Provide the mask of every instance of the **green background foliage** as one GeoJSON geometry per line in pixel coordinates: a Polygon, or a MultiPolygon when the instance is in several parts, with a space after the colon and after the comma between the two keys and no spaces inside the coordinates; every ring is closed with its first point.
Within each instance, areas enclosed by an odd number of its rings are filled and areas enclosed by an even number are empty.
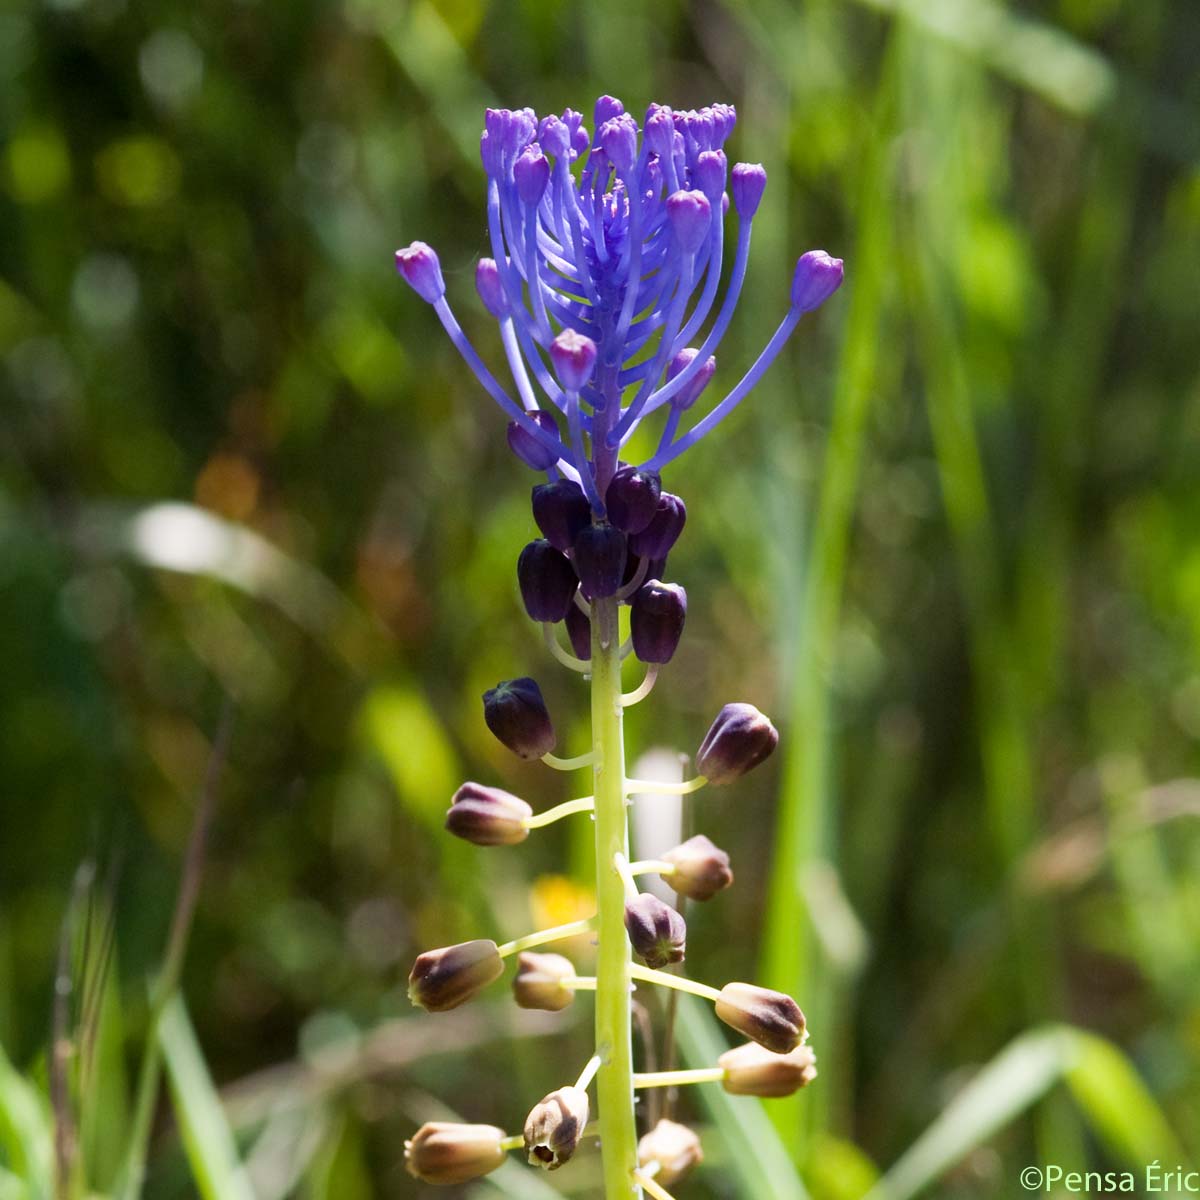
{"type": "MultiPolygon", "coordinates": [[[[670,573],[691,595],[688,635],[651,699],[630,713],[629,745],[692,750],[721,702],[748,699],[779,719],[781,754],[739,786],[695,797],[695,823],[733,855],[737,887],[690,916],[689,970],[700,979],[756,978],[794,992],[809,1015],[822,1078],[794,1102],[729,1102],[714,1088],[682,1103],[706,1131],[709,1161],[683,1195],[894,1199],[1012,1194],[1027,1163],[1110,1170],[1200,1155],[1200,491],[1200,131],[1200,8],[1186,0],[852,0],[569,3],[11,0],[0,13],[0,814],[0,1198],[53,1195],[49,1091],[55,961],[67,921],[68,1036],[79,1165],[65,1195],[117,1187],[132,1095],[192,821],[224,697],[235,710],[182,990],[158,1022],[165,1081],[150,1137],[147,1196],[358,1197],[425,1194],[402,1170],[402,1137],[443,1110],[517,1129],[530,1105],[589,1055],[587,997],[558,1021],[520,1017],[501,992],[448,1018],[413,1016],[403,981],[417,951],[472,936],[510,937],[588,906],[587,826],[553,826],[512,852],[452,844],[440,829],[448,796],[464,777],[501,785],[546,808],[578,782],[512,761],[486,734],[478,695],[502,677],[537,675],[571,754],[587,739],[585,692],[552,663],[516,598],[514,559],[531,532],[528,473],[505,449],[502,421],[389,260],[415,237],[439,248],[452,302],[486,359],[499,361],[498,336],[473,296],[473,263],[487,248],[477,138],[485,105],[583,108],[608,91],[630,108],[736,103],[731,156],[768,166],[746,289],[713,388],[740,376],[784,310],[794,256],[819,245],[847,259],[847,286],[800,329],[766,383],[726,426],[667,472],[690,512],[670,573]]],[[[594,1194],[596,1171],[585,1159],[543,1183],[514,1163],[470,1195],[594,1194]]],[[[683,1009],[681,1052],[698,1066],[722,1045],[700,1008],[683,1009]]]]}

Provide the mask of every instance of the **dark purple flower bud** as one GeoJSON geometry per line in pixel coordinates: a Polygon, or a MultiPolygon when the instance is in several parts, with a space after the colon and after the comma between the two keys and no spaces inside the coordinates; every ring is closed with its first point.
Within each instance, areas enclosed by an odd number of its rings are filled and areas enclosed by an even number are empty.
{"type": "Polygon", "coordinates": [[[815,310],[840,287],[844,276],[843,261],[832,257],[821,249],[805,252],[798,260],[791,288],[791,304],[793,308],[805,313],[815,310]]]}
{"type": "Polygon", "coordinates": [[[734,879],[728,855],[703,835],[696,835],[661,856],[662,860],[671,863],[675,870],[661,877],[678,893],[696,901],[707,901],[718,892],[732,885],[734,879]]]}
{"type": "Polygon", "coordinates": [[[627,113],[607,121],[599,127],[600,144],[609,159],[620,174],[624,175],[632,169],[637,160],[637,125],[627,113]]]}
{"type": "Polygon", "coordinates": [[[696,766],[699,773],[716,785],[729,783],[751,770],[769,756],[778,745],[779,735],[771,721],[754,706],[746,703],[732,703],[726,705],[717,716],[697,751],[696,766]]]}
{"type": "Polygon", "coordinates": [[[621,586],[627,558],[627,539],[623,532],[607,524],[597,525],[592,524],[580,531],[573,544],[574,567],[586,595],[593,598],[602,598],[614,595],[621,586]]]}
{"type": "Polygon", "coordinates": [[[767,174],[762,164],[738,163],[733,167],[731,187],[735,206],[740,216],[744,219],[752,218],[758,209],[767,181],[767,174]]]}
{"type": "Polygon", "coordinates": [[[700,1140],[696,1133],[687,1127],[664,1118],[658,1121],[654,1128],[643,1136],[638,1142],[638,1160],[640,1166],[647,1167],[655,1163],[659,1165],[653,1177],[656,1183],[663,1187],[670,1187],[684,1179],[704,1158],[700,1140]]]}
{"type": "Polygon", "coordinates": [[[524,1128],[525,1147],[528,1164],[554,1171],[571,1158],[581,1140],[589,1115],[589,1101],[586,1091],[575,1087],[563,1087],[543,1098],[528,1115],[524,1128]]]}
{"type": "Polygon", "coordinates": [[[647,119],[644,129],[644,136],[651,150],[662,158],[669,158],[673,152],[675,131],[674,124],[670,110],[663,107],[647,119]]]}
{"type": "Polygon", "coordinates": [[[532,809],[525,801],[505,791],[468,781],[456,791],[446,817],[445,828],[454,835],[480,846],[515,845],[526,840],[529,831],[524,823],[532,816],[532,809]]]}
{"type": "Polygon", "coordinates": [[[508,302],[502,284],[498,267],[494,259],[482,257],[477,264],[475,281],[478,294],[488,312],[496,319],[503,319],[508,313],[508,302]]]}
{"type": "Polygon", "coordinates": [[[455,1008],[469,1000],[503,973],[503,961],[493,940],[480,939],[423,953],[416,959],[408,980],[408,994],[411,1002],[429,1012],[444,1012],[455,1008]]]}
{"type": "Polygon", "coordinates": [[[561,385],[569,391],[577,391],[584,387],[591,377],[596,359],[597,347],[593,340],[571,329],[565,329],[551,342],[550,355],[561,385]]]}
{"type": "Polygon", "coordinates": [[[626,903],[624,920],[633,950],[652,969],[684,961],[686,945],[686,923],[679,912],[650,893],[640,893],[636,898],[626,903]]]}
{"type": "Polygon", "coordinates": [[[715,1005],[716,1016],[723,1022],[772,1052],[787,1055],[803,1042],[807,1036],[805,1017],[795,1001],[785,994],[745,983],[735,982],[725,985],[715,1005]]]}
{"type": "Polygon", "coordinates": [[[769,1098],[779,1098],[791,1095],[809,1084],[817,1077],[816,1058],[810,1047],[802,1045],[785,1054],[773,1053],[757,1043],[751,1042],[725,1052],[718,1057],[718,1065],[726,1072],[721,1084],[728,1094],[769,1098]]]}
{"type": "Polygon", "coordinates": [[[661,479],[656,473],[639,471],[636,467],[626,466],[617,470],[608,486],[605,497],[606,515],[611,524],[627,533],[634,534],[644,530],[655,516],[661,492],[661,479]]]}
{"type": "Polygon", "coordinates": [[[712,205],[724,194],[727,167],[725,154],[719,150],[703,151],[698,157],[693,176],[694,183],[705,195],[712,205]]]}
{"type": "Polygon", "coordinates": [[[547,540],[538,539],[526,545],[519,556],[517,567],[518,579],[523,602],[530,619],[541,622],[559,622],[573,605],[578,582],[573,568],[567,557],[547,540]]]}
{"type": "Polygon", "coordinates": [[[530,145],[521,154],[514,166],[514,177],[520,199],[527,205],[535,206],[540,202],[549,180],[550,170],[548,161],[536,146],[530,145]]]}
{"type": "Polygon", "coordinates": [[[570,642],[575,655],[581,660],[588,661],[591,657],[591,623],[589,617],[581,611],[578,605],[573,604],[566,614],[565,624],[570,642]]]}
{"type": "Polygon", "coordinates": [[[544,152],[557,158],[567,153],[570,148],[570,132],[565,124],[555,115],[547,115],[541,122],[538,132],[538,140],[544,152]]]}
{"type": "Polygon", "coordinates": [[[663,664],[669,662],[675,652],[682,634],[687,610],[686,592],[680,585],[663,583],[656,579],[643,585],[634,596],[631,607],[631,633],[634,652],[639,660],[645,663],[663,664]]]}
{"type": "Polygon", "coordinates": [[[407,247],[394,252],[397,271],[415,292],[428,303],[434,304],[445,295],[445,287],[437,254],[428,244],[416,240],[407,247]]]}
{"type": "MultiPolygon", "coordinates": [[[[653,560],[664,559],[679,538],[686,522],[686,507],[681,498],[668,492],[662,492],[659,498],[654,517],[646,528],[630,538],[629,545],[631,552],[653,560]]],[[[662,578],[663,571],[659,569],[653,571],[652,577],[662,578]]]]}
{"type": "Polygon", "coordinates": [[[485,723],[501,743],[523,759],[536,759],[553,750],[556,744],[556,736],[540,688],[532,678],[523,677],[503,682],[483,695],[485,723]]]}
{"type": "Polygon", "coordinates": [[[579,532],[591,523],[590,504],[579,485],[570,480],[561,479],[554,482],[535,486],[532,492],[532,511],[537,526],[548,541],[559,550],[565,552],[571,549],[579,532]]]}
{"type": "Polygon", "coordinates": [[[423,1182],[432,1185],[451,1185],[463,1183],[483,1176],[497,1169],[505,1163],[508,1155],[502,1145],[506,1133],[497,1127],[444,1122],[427,1122],[403,1145],[407,1172],[423,1182]]]}
{"type": "MultiPolygon", "coordinates": [[[[531,434],[517,421],[512,421],[507,424],[506,434],[509,447],[518,458],[528,466],[536,470],[545,470],[554,465],[558,458],[558,452],[549,448],[531,434]]],[[[536,410],[527,414],[530,419],[548,433],[556,437],[559,431],[555,420],[550,412],[543,410],[536,410]]]]}
{"type": "Polygon", "coordinates": [[[623,103],[619,100],[608,95],[603,95],[595,103],[593,119],[595,127],[599,129],[608,121],[622,115],[625,111],[623,103]]]}
{"type": "Polygon", "coordinates": [[[518,970],[513,982],[514,999],[520,1008],[548,1011],[560,1011],[570,1005],[575,997],[575,988],[564,985],[564,981],[574,980],[576,974],[573,964],[562,955],[521,952],[518,958],[518,970]]]}
{"type": "MultiPolygon", "coordinates": [[[[711,380],[717,367],[717,359],[711,355],[706,361],[672,399],[671,403],[677,408],[685,411],[691,407],[700,396],[711,380]]],[[[697,349],[689,347],[680,351],[672,360],[667,369],[666,380],[670,382],[689,366],[698,353],[697,349]]]]}
{"type": "Polygon", "coordinates": [[[667,198],[667,214],[680,247],[687,254],[693,254],[700,248],[709,229],[711,210],[710,202],[703,192],[679,190],[667,198]]]}

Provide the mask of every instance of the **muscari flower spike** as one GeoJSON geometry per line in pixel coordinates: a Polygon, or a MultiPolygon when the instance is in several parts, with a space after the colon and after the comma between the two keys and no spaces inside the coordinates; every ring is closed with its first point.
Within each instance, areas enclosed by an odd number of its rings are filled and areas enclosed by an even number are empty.
{"type": "Polygon", "coordinates": [[[512,451],[528,466],[577,483],[598,518],[615,502],[614,526],[636,534],[627,522],[631,503],[636,527],[655,485],[642,483],[703,438],[750,394],[803,316],[820,305],[842,283],[843,263],[822,251],[808,251],[796,265],[787,313],[748,373],[683,433],[680,420],[697,406],[717,367],[714,355],[730,324],[744,284],[754,216],[762,200],[767,174],[760,164],[737,163],[730,169],[723,148],[737,120],[734,107],[722,104],[686,112],[651,104],[640,127],[620,101],[606,95],[597,101],[591,133],[575,110],[540,118],[531,110],[488,109],[481,143],[491,255],[476,266],[476,289],[485,308],[497,321],[516,397],[486,367],[451,310],[436,252],[419,240],[396,254],[397,271],[433,309],[482,385],[509,417],[507,436],[512,451]],[[645,419],[661,409],[666,415],[657,450],[637,467],[635,486],[610,492],[620,449],[645,419]],[[727,255],[726,210],[737,215],[729,286],[718,301],[722,263],[727,255]]]}

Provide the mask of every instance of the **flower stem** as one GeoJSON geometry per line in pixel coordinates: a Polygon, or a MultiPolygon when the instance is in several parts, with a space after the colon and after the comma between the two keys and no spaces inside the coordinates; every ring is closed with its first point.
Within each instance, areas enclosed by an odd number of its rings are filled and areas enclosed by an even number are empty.
{"type": "Polygon", "coordinates": [[[624,924],[625,884],[614,865],[618,854],[628,857],[628,843],[618,621],[618,603],[614,597],[595,599],[592,608],[592,725],[594,754],[595,852],[599,942],[595,1012],[596,1051],[603,1061],[596,1080],[606,1200],[641,1200],[642,1190],[634,1176],[637,1166],[637,1136],[634,1105],[631,1022],[632,961],[624,924]]]}
{"type": "Polygon", "coordinates": [[[650,780],[626,779],[625,784],[628,794],[644,795],[653,794],[686,795],[696,791],[705,786],[709,782],[705,776],[697,776],[689,780],[682,782],[673,782],[650,780]]]}
{"type": "Polygon", "coordinates": [[[591,811],[594,805],[593,797],[588,796],[565,802],[543,812],[526,819],[523,823],[525,828],[530,830],[543,827],[575,813],[591,811]]]}
{"type": "Polygon", "coordinates": [[[570,758],[561,758],[551,753],[544,754],[541,759],[545,764],[557,770],[566,771],[578,769],[592,764],[595,756],[591,750],[583,754],[570,758]]]}
{"type": "Polygon", "coordinates": [[[667,972],[631,963],[630,974],[632,978],[665,987],[689,993],[715,1002],[721,999],[721,991],[710,986],[667,972]]]}
{"type": "Polygon", "coordinates": [[[634,1178],[654,1200],[674,1200],[674,1198],[649,1175],[640,1170],[634,1172],[634,1178]]]}
{"type": "Polygon", "coordinates": [[[500,945],[498,949],[499,956],[503,958],[538,945],[578,935],[596,927],[596,918],[590,918],[538,931],[500,945]]]}
{"type": "Polygon", "coordinates": [[[681,1070],[634,1074],[634,1086],[639,1089],[677,1086],[701,1083],[720,1082],[724,1079],[725,1071],[720,1067],[681,1070]]]}

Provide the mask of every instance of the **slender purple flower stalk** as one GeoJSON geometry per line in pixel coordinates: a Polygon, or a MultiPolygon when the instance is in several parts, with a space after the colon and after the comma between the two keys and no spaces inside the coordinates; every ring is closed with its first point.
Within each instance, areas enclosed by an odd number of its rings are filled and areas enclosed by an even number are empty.
{"type": "Polygon", "coordinates": [[[510,418],[509,444],[526,465],[579,482],[597,517],[605,517],[605,498],[623,446],[646,417],[668,406],[660,443],[641,469],[656,472],[712,431],[752,390],[784,346],[803,314],[816,308],[842,283],[842,261],[812,250],[798,262],[788,312],[747,374],[682,432],[680,428],[716,371],[715,352],[729,326],[745,280],[753,219],[763,197],[767,174],[760,164],[737,163],[729,170],[724,147],[737,119],[733,107],[720,104],[689,113],[651,104],[640,129],[618,100],[605,96],[596,103],[594,135],[573,110],[539,119],[531,109],[488,111],[481,141],[492,257],[480,261],[475,279],[482,303],[498,322],[517,400],[493,376],[466,338],[448,303],[437,254],[420,241],[397,253],[397,269],[418,294],[433,306],[455,345],[487,391],[510,418]],[[716,305],[725,246],[724,220],[731,206],[738,220],[733,269],[724,300],[716,305]]]}

